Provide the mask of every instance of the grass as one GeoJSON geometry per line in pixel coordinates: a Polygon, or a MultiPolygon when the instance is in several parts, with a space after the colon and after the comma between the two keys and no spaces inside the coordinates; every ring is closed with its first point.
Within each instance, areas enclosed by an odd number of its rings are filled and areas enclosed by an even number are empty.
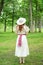
{"type": "Polygon", "coordinates": [[[30,33],[27,35],[28,43],[30,51],[30,55],[27,57],[26,58],[26,63],[24,64],[19,64],[19,61],[17,57],[16,58],[14,54],[16,41],[17,35],[14,33],[12,33],[8,32],[10,33],[7,32],[5,33],[0,33],[0,65],[43,65],[43,33],[30,33]]]}

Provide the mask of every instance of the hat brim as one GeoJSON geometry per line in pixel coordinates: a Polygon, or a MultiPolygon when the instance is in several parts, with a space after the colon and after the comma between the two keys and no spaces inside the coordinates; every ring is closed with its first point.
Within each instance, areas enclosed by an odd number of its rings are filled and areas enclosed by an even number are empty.
{"type": "Polygon", "coordinates": [[[23,25],[22,24],[26,23],[26,19],[24,18],[19,18],[17,21],[18,26],[19,25],[23,25]],[[19,21],[22,20],[22,22],[19,21]]]}

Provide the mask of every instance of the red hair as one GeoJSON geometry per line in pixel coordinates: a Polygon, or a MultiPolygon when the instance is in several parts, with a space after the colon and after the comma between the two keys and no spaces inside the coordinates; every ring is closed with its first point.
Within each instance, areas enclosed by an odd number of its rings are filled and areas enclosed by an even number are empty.
{"type": "Polygon", "coordinates": [[[19,30],[22,31],[23,25],[19,25],[19,30]]]}

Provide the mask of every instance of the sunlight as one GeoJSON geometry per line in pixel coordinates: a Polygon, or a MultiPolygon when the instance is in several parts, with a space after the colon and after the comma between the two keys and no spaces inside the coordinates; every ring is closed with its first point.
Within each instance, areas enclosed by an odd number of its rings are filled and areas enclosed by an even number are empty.
{"type": "Polygon", "coordinates": [[[17,3],[21,3],[23,1],[21,0],[16,0],[19,2],[17,3]]]}

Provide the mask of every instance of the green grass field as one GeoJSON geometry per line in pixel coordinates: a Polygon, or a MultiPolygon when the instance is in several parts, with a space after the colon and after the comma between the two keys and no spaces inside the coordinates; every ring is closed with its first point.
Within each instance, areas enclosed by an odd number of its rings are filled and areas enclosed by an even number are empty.
{"type": "Polygon", "coordinates": [[[19,61],[17,57],[15,57],[14,52],[15,52],[15,48],[16,40],[17,37],[15,33],[12,33],[8,32],[10,33],[7,32],[5,33],[0,33],[0,65],[43,65],[43,33],[30,33],[27,35],[28,43],[30,51],[30,54],[27,58],[26,56],[26,60],[25,64],[19,64],[19,61]]]}

